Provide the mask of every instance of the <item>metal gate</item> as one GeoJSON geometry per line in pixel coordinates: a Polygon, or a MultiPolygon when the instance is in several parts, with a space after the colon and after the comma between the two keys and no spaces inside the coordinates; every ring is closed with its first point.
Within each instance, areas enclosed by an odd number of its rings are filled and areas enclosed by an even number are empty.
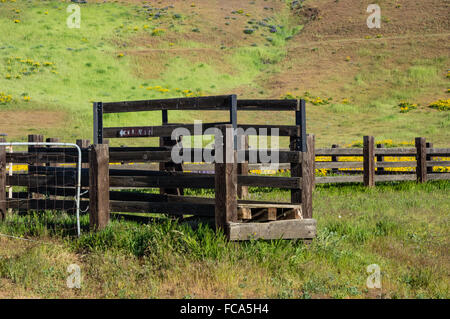
{"type": "MultiPolygon", "coordinates": [[[[34,152],[17,152],[13,153],[12,150],[14,146],[28,146],[29,148],[47,147],[49,152],[53,147],[59,147],[63,149],[70,148],[74,148],[78,151],[71,152],[77,154],[77,159],[73,161],[76,166],[75,170],[71,169],[69,170],[76,172],[75,181],[75,192],[74,196],[77,225],[77,234],[79,238],[81,232],[80,227],[80,202],[82,157],[81,148],[77,144],[71,143],[47,142],[0,142],[0,146],[4,146],[5,148],[9,148],[10,159],[18,158],[17,159],[8,161],[9,165],[8,174],[11,178],[14,176],[13,171],[13,163],[20,163],[20,158],[21,154],[28,154],[28,156],[32,156],[34,152]]],[[[12,201],[12,187],[9,185],[8,200],[12,201]]],[[[31,175],[28,169],[31,165],[27,164],[28,175],[29,181],[31,175]]],[[[59,168],[64,172],[68,168],[59,168]]],[[[36,160],[38,159],[37,155],[40,153],[36,153],[36,160]]],[[[65,150],[61,152],[65,155],[65,150]]],[[[44,170],[44,175],[48,172],[44,170]]],[[[18,174],[15,176],[19,176],[22,174],[18,174]]],[[[55,173],[57,170],[55,167],[55,173]]]]}

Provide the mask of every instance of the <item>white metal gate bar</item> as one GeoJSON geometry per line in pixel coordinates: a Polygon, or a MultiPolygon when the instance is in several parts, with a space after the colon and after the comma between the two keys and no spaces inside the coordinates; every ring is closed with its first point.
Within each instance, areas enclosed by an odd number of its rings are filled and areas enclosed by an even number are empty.
{"type": "Polygon", "coordinates": [[[81,149],[77,144],[71,143],[47,142],[0,142],[0,146],[10,146],[8,147],[17,146],[66,146],[75,147],[78,152],[77,174],[76,195],[76,207],[77,229],[78,238],[81,234],[80,225],[80,199],[81,177],[82,156],[81,149]]]}

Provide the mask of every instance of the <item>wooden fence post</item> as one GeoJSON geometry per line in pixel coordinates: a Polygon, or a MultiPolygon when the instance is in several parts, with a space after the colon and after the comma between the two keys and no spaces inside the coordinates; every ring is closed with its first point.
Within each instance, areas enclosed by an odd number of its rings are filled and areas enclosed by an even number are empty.
{"type": "Polygon", "coordinates": [[[313,134],[311,134],[312,138],[312,145],[310,149],[308,149],[308,153],[309,151],[310,153],[312,164],[312,188],[314,191],[315,187],[315,173],[316,167],[315,156],[316,158],[315,151],[315,135],[313,134]]]}
{"type": "Polygon", "coordinates": [[[302,214],[303,218],[312,218],[312,195],[314,179],[314,146],[315,138],[313,134],[308,134],[306,144],[307,142],[307,151],[302,153],[302,164],[301,162],[302,174],[301,201],[302,207],[302,214]]]}
{"type": "MultiPolygon", "coordinates": [[[[90,140],[86,139],[78,139],[77,138],[76,143],[81,149],[86,149],[88,148],[90,144],[90,140]]],[[[89,164],[87,163],[82,163],[82,168],[88,168],[89,166],[89,164]]]]}
{"type": "Polygon", "coordinates": [[[374,136],[364,136],[363,141],[364,145],[363,152],[363,161],[364,174],[363,178],[365,186],[372,187],[375,185],[374,174],[375,176],[375,171],[374,148],[374,136]]]}
{"type": "MultiPolygon", "coordinates": [[[[300,202],[302,205],[302,214],[303,218],[312,218],[312,197],[314,174],[314,158],[313,156],[314,152],[312,151],[314,147],[314,135],[308,134],[306,137],[306,152],[302,152],[301,174],[302,180],[302,185],[300,191],[301,198],[300,202]]],[[[296,218],[300,218],[298,215],[296,218]]]]}
{"type": "MultiPolygon", "coordinates": [[[[332,156],[331,159],[332,162],[338,162],[339,158],[336,156],[332,156]]],[[[332,170],[331,170],[333,174],[337,174],[339,171],[339,169],[337,168],[332,168],[332,170]]],[[[335,144],[331,145],[332,149],[339,148],[339,145],[335,144]]]]}
{"type": "MultiPolygon", "coordinates": [[[[7,214],[6,189],[6,146],[0,146],[0,220],[4,220],[5,219],[7,214]]],[[[2,137],[0,140],[1,142],[5,142],[5,141],[2,137]]]]}
{"type": "MultiPolygon", "coordinates": [[[[382,155],[378,155],[376,156],[377,160],[377,164],[380,163],[382,163],[384,160],[384,156],[382,155]]],[[[382,174],[385,172],[384,167],[377,167],[377,173],[382,174]]],[[[383,144],[378,144],[376,145],[377,149],[381,149],[385,148],[385,145],[383,144]]]]}
{"type": "Polygon", "coordinates": [[[415,140],[416,152],[416,159],[417,163],[416,172],[417,180],[418,182],[423,183],[427,181],[427,171],[426,146],[426,142],[425,138],[421,137],[417,137],[415,140]]]}
{"type": "MultiPolygon", "coordinates": [[[[429,174],[433,173],[433,166],[428,166],[428,162],[427,165],[427,174],[429,174]]],[[[428,149],[433,148],[433,143],[427,142],[426,143],[426,148],[428,149]]],[[[432,158],[429,154],[428,156],[427,154],[426,159],[427,162],[432,160],[432,158]]],[[[427,153],[428,155],[428,150],[427,153]]]]}
{"type": "MultiPolygon", "coordinates": [[[[245,162],[239,163],[237,165],[237,174],[240,175],[248,175],[248,161],[243,161],[245,162]]],[[[249,139],[248,135],[242,135],[237,137],[240,138],[240,149],[245,151],[249,149],[249,139]]],[[[247,198],[248,196],[248,186],[239,186],[239,184],[237,190],[238,198],[243,199],[247,198]]]]}
{"type": "Polygon", "coordinates": [[[90,222],[90,229],[94,231],[104,229],[107,225],[110,219],[109,196],[109,147],[105,144],[97,144],[92,147],[89,153],[89,200],[90,222]]]}
{"type": "Polygon", "coordinates": [[[222,131],[222,140],[216,137],[215,148],[216,154],[220,153],[218,149],[222,148],[222,159],[216,157],[215,168],[215,222],[217,230],[222,229],[229,237],[229,230],[227,226],[228,222],[237,222],[237,174],[236,153],[234,149],[234,138],[231,124],[216,126],[222,131]]]}

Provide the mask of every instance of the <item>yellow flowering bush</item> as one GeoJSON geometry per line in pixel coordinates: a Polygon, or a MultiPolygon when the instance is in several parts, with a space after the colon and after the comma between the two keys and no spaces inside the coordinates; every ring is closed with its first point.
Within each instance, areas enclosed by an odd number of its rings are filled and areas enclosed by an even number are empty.
{"type": "Polygon", "coordinates": [[[151,36],[157,36],[162,35],[165,31],[165,29],[159,28],[154,28],[156,29],[153,29],[151,34],[153,35],[151,36]]]}
{"type": "Polygon", "coordinates": [[[3,92],[0,92],[0,103],[1,105],[5,105],[9,103],[13,100],[12,97],[12,95],[8,94],[8,95],[3,92]]]}
{"type": "Polygon", "coordinates": [[[400,111],[401,113],[405,113],[409,112],[409,111],[417,108],[418,106],[418,104],[415,104],[404,101],[402,101],[397,105],[400,107],[400,111]]]}
{"type": "Polygon", "coordinates": [[[450,109],[450,99],[446,99],[448,100],[439,100],[434,102],[429,105],[430,108],[434,108],[439,110],[442,111],[449,111],[450,109]]]}
{"type": "Polygon", "coordinates": [[[318,96],[314,96],[310,94],[310,93],[306,91],[302,96],[296,96],[293,94],[289,92],[288,92],[280,97],[283,99],[303,99],[308,102],[312,103],[314,105],[324,105],[329,104],[332,99],[333,98],[322,98],[318,96]]]}

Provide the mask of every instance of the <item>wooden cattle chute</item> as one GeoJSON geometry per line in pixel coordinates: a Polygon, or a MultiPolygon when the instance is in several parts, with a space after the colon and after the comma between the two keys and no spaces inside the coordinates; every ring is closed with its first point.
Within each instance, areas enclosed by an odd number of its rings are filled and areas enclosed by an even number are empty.
{"type": "MultiPolygon", "coordinates": [[[[109,187],[132,188],[160,188],[160,194],[147,194],[132,192],[111,192],[109,209],[113,212],[142,213],[163,213],[174,216],[192,215],[196,217],[214,218],[216,227],[223,229],[230,240],[245,240],[251,238],[301,238],[310,239],[315,236],[315,222],[312,218],[312,200],[313,158],[307,147],[313,150],[313,136],[306,137],[305,101],[292,100],[238,100],[235,95],[221,96],[107,103],[98,102],[94,104],[94,143],[93,150],[102,147],[104,138],[135,138],[156,137],[160,138],[160,147],[109,147],[109,162],[161,162],[159,171],[130,169],[124,170],[109,169],[109,187]],[[182,166],[172,163],[171,152],[176,141],[171,141],[170,137],[174,129],[183,128],[189,131],[192,135],[196,134],[193,124],[169,124],[168,110],[208,110],[229,112],[229,122],[203,123],[203,129],[216,127],[226,136],[237,129],[279,129],[279,136],[290,136],[290,150],[278,151],[280,162],[290,163],[292,170],[291,177],[249,176],[246,167],[248,160],[257,150],[238,150],[238,144],[245,139],[245,135],[228,136],[223,145],[215,145],[215,151],[222,150],[225,157],[229,156],[235,159],[230,163],[215,163],[214,174],[187,173],[182,171],[182,166]],[[103,114],[141,111],[162,111],[162,125],[141,127],[103,127],[103,114]],[[268,111],[266,110],[289,111],[295,113],[295,125],[238,125],[238,111],[268,111]],[[247,186],[282,188],[291,190],[291,201],[287,203],[252,201],[244,199],[247,186]],[[215,199],[183,195],[183,188],[215,189],[215,199]],[[238,164],[235,158],[238,151],[244,151],[245,161],[238,164]]],[[[123,214],[123,218],[127,219],[131,216],[123,214]]]]}

